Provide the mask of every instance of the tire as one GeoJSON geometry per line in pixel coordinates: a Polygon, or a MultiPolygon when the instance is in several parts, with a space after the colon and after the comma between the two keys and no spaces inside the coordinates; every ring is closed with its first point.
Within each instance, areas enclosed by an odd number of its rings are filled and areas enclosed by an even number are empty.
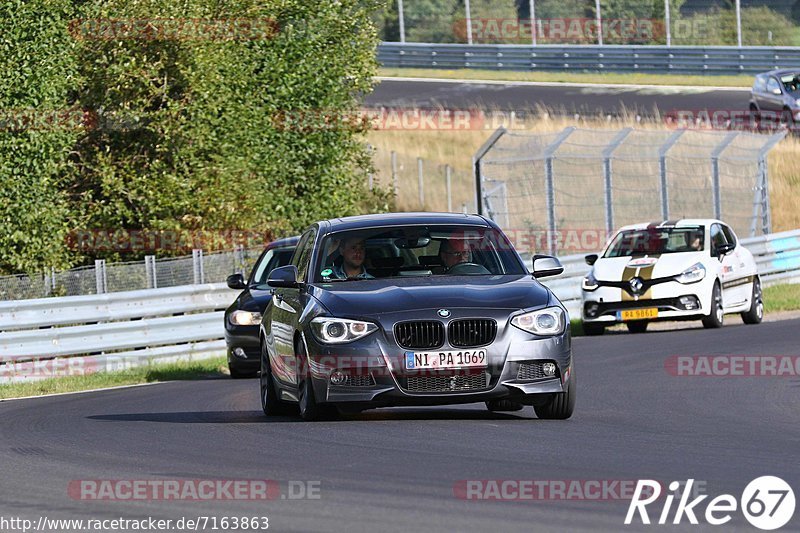
{"type": "Polygon", "coordinates": [[[262,346],[261,362],[260,391],[262,410],[266,416],[284,416],[290,414],[294,410],[292,405],[279,399],[277,393],[277,389],[274,382],[264,341],[262,340],[261,346],[262,346]]]}
{"type": "Polygon", "coordinates": [[[711,306],[711,310],[710,315],[703,318],[702,321],[704,327],[708,329],[722,328],[724,320],[724,315],[722,297],[720,284],[717,282],[714,286],[712,293],[711,306]]]}
{"type": "Polygon", "coordinates": [[[751,103],[749,107],[749,113],[751,118],[756,121],[760,121],[761,115],[760,117],[760,112],[755,104],[751,103]]]}
{"type": "Polygon", "coordinates": [[[307,362],[308,358],[307,349],[303,340],[301,338],[296,349],[299,359],[301,359],[299,368],[306,368],[306,374],[300,387],[299,392],[299,407],[300,417],[305,421],[314,421],[326,418],[331,418],[338,414],[334,405],[321,404],[317,402],[315,395],[309,366],[307,362]]]}
{"type": "Polygon", "coordinates": [[[569,385],[566,392],[555,394],[552,401],[542,406],[536,406],[534,403],[534,411],[539,419],[553,419],[562,420],[570,418],[573,413],[576,400],[576,380],[574,372],[573,373],[569,385]]]}
{"type": "Polygon", "coordinates": [[[603,335],[605,331],[605,326],[602,324],[593,323],[589,323],[583,322],[582,327],[584,334],[588,336],[596,336],[603,335]]]}
{"type": "Polygon", "coordinates": [[[763,301],[763,296],[761,288],[760,280],[757,276],[753,283],[753,289],[751,299],[751,306],[748,311],[741,313],[742,320],[746,324],[758,324],[762,322],[764,310],[763,301]]]}
{"type": "Polygon", "coordinates": [[[646,320],[636,320],[638,321],[626,322],[626,327],[630,333],[642,333],[646,332],[649,322],[646,320]]]}
{"type": "Polygon", "coordinates": [[[490,411],[495,412],[514,411],[518,411],[523,409],[523,404],[506,399],[500,399],[498,400],[491,400],[485,402],[486,408],[490,411]]]}

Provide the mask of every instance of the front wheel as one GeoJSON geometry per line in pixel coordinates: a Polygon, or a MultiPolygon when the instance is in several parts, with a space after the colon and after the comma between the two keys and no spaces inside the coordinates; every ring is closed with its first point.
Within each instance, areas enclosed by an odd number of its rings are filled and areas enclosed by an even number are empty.
{"type": "Polygon", "coordinates": [[[266,347],[262,340],[262,353],[260,383],[260,391],[262,411],[268,416],[283,416],[291,413],[292,409],[291,405],[279,399],[269,363],[266,347]]]}
{"type": "Polygon", "coordinates": [[[753,283],[753,287],[751,299],[751,305],[749,310],[741,314],[743,322],[746,324],[757,324],[762,322],[764,310],[763,297],[760,282],[760,280],[756,277],[753,283]]]}
{"type": "Polygon", "coordinates": [[[314,391],[313,383],[310,371],[310,366],[308,362],[308,353],[304,341],[300,338],[297,348],[297,354],[300,364],[300,368],[306,368],[305,376],[299,390],[299,409],[301,418],[306,421],[315,421],[323,418],[336,416],[335,406],[328,404],[320,404],[317,400],[314,391]]]}
{"type": "Polygon", "coordinates": [[[702,319],[703,327],[711,329],[723,327],[724,315],[722,297],[719,283],[715,283],[712,293],[711,304],[711,310],[710,314],[702,319]]]}
{"type": "Polygon", "coordinates": [[[557,419],[561,420],[570,418],[574,410],[576,399],[576,381],[574,372],[573,372],[566,392],[555,394],[553,400],[546,404],[541,406],[534,405],[534,411],[539,419],[557,419]]]}

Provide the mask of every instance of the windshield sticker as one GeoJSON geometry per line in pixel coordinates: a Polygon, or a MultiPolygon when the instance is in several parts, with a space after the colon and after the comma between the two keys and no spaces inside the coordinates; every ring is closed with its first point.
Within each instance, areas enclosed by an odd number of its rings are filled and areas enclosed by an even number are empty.
{"type": "Polygon", "coordinates": [[[333,270],[329,268],[325,268],[327,269],[322,270],[320,274],[323,278],[331,278],[329,277],[333,274],[333,270]]]}

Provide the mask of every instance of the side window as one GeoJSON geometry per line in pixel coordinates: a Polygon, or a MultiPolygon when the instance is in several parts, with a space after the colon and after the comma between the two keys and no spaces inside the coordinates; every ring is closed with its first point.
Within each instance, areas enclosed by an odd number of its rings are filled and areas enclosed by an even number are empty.
{"type": "Polygon", "coordinates": [[[262,257],[256,266],[255,266],[251,275],[251,283],[262,283],[266,282],[266,277],[268,276],[269,272],[266,267],[267,267],[274,255],[274,249],[269,249],[262,257]]]}
{"type": "Polygon", "coordinates": [[[760,93],[766,92],[766,77],[762,75],[756,77],[753,89],[756,92],[762,92],[760,93]]]}
{"type": "Polygon", "coordinates": [[[711,228],[710,234],[712,246],[712,254],[722,245],[726,244],[727,241],[725,236],[720,225],[718,224],[713,224],[711,228]]]}
{"type": "Polygon", "coordinates": [[[292,258],[292,264],[298,268],[298,280],[305,280],[308,269],[316,234],[316,229],[311,229],[302,236],[299,243],[296,251],[292,258]]]}
{"type": "Polygon", "coordinates": [[[780,84],[775,78],[771,77],[768,79],[767,86],[767,92],[772,93],[773,93],[775,89],[779,89],[780,91],[780,84]]]}
{"type": "Polygon", "coordinates": [[[737,241],[736,237],[731,228],[725,225],[722,225],[722,230],[726,238],[726,241],[730,244],[736,245],[737,241]]]}

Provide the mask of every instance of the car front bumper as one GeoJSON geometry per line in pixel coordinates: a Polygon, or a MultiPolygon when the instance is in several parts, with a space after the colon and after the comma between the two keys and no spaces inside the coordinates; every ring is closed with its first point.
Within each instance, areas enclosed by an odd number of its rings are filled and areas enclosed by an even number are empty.
{"type": "Polygon", "coordinates": [[[682,284],[675,281],[659,284],[652,287],[646,296],[635,299],[619,288],[602,286],[594,291],[582,291],[582,301],[581,312],[582,320],[587,323],[610,324],[623,322],[622,311],[650,309],[658,309],[658,316],[647,320],[676,320],[697,319],[710,313],[711,290],[713,289],[713,280],[707,279],[693,284],[682,284]]]}

